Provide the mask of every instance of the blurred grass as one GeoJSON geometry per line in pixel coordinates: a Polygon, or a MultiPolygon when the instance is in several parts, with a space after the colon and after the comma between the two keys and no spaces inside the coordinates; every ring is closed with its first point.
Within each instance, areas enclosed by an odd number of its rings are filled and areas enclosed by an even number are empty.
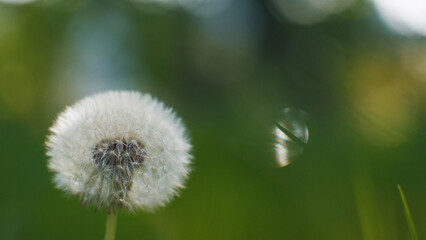
{"type": "Polygon", "coordinates": [[[413,240],[418,240],[418,238],[414,223],[406,199],[401,186],[399,185],[397,186],[400,194],[404,209],[404,211],[408,226],[409,227],[411,236],[413,240]]]}

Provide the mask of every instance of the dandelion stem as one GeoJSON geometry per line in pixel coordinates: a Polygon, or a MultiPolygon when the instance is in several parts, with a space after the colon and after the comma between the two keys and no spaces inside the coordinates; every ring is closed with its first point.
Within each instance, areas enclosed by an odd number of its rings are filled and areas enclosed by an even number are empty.
{"type": "Polygon", "coordinates": [[[418,238],[414,224],[414,222],[411,215],[406,199],[401,186],[398,183],[398,186],[397,186],[402,200],[405,212],[406,219],[409,227],[411,236],[413,240],[418,240],[418,238]]]}
{"type": "Polygon", "coordinates": [[[117,213],[114,211],[113,211],[109,214],[108,214],[106,226],[105,239],[106,240],[113,240],[115,239],[115,235],[117,223],[117,213]]]}

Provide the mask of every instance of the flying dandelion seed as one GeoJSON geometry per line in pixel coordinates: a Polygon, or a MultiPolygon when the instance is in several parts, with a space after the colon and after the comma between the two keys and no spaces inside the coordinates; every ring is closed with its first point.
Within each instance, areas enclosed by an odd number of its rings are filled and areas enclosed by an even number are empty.
{"type": "Polygon", "coordinates": [[[57,187],[80,198],[83,205],[93,205],[96,209],[105,205],[109,210],[119,208],[151,210],[166,204],[177,194],[178,190],[184,187],[184,182],[188,175],[191,156],[189,152],[191,148],[185,133],[185,129],[180,119],[176,117],[173,111],[148,95],[143,95],[137,92],[120,91],[122,92],[107,92],[88,97],[65,109],[50,129],[51,133],[46,143],[48,147],[49,167],[54,173],[54,181],[57,187]]]}
{"type": "Polygon", "coordinates": [[[307,115],[304,111],[285,108],[282,113],[282,117],[276,124],[274,130],[275,140],[276,162],[279,167],[283,167],[293,162],[304,150],[306,144],[307,144],[309,136],[308,128],[306,123],[306,119],[307,115]]]}

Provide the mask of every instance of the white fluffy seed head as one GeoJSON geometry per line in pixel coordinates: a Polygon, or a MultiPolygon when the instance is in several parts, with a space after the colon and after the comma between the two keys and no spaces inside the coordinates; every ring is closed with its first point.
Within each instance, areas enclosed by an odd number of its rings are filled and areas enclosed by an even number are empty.
{"type": "Polygon", "coordinates": [[[54,181],[57,187],[67,192],[80,197],[82,204],[91,204],[96,208],[105,206],[110,209],[117,207],[121,208],[150,210],[166,204],[177,194],[178,190],[184,187],[184,182],[190,170],[191,157],[190,152],[191,146],[185,134],[185,129],[181,121],[170,108],[165,108],[163,104],[154,99],[150,95],[124,91],[118,92],[112,91],[84,98],[80,101],[64,110],[50,129],[50,134],[46,143],[48,149],[47,154],[50,158],[48,166],[54,173],[54,181]]]}

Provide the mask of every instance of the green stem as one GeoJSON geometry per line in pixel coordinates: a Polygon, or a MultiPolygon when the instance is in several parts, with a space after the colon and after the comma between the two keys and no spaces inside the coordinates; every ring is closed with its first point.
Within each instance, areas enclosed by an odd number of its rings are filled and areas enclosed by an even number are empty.
{"type": "Polygon", "coordinates": [[[106,240],[113,240],[115,239],[115,235],[117,223],[117,214],[113,211],[109,214],[108,214],[106,226],[105,239],[106,240]]]}
{"type": "Polygon", "coordinates": [[[398,189],[401,196],[401,197],[404,207],[406,219],[410,230],[410,234],[411,234],[413,240],[418,240],[418,238],[414,224],[414,222],[411,215],[406,199],[402,189],[400,185],[397,185],[398,189]]]}

